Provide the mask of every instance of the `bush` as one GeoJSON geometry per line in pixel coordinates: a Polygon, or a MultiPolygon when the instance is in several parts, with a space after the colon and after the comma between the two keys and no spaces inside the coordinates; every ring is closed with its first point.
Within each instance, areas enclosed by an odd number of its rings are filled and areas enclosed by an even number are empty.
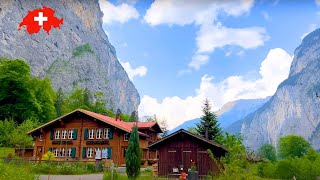
{"type": "Polygon", "coordinates": [[[42,160],[46,160],[51,161],[55,160],[54,154],[50,151],[47,152],[43,155],[42,160]]]}

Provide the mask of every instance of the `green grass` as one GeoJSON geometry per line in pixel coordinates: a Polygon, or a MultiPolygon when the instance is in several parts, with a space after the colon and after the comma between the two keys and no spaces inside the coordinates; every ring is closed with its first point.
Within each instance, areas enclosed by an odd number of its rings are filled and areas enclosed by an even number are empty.
{"type": "Polygon", "coordinates": [[[0,158],[8,157],[9,156],[7,155],[11,153],[13,157],[14,155],[14,149],[12,148],[4,147],[0,147],[0,158]]]}
{"type": "Polygon", "coordinates": [[[89,43],[84,44],[86,45],[82,45],[75,48],[72,53],[73,55],[73,57],[78,57],[86,53],[92,53],[94,52],[91,47],[89,43]]]}
{"type": "Polygon", "coordinates": [[[12,163],[8,163],[0,162],[0,180],[32,180],[40,178],[31,170],[33,169],[29,167],[31,166],[26,166],[20,165],[18,166],[12,163]]]}

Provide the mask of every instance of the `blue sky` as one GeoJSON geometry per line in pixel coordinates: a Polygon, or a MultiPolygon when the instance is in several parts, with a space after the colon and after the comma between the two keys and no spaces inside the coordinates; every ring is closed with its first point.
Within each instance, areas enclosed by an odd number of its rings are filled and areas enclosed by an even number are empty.
{"type": "Polygon", "coordinates": [[[187,4],[177,0],[147,1],[143,0],[133,1],[110,1],[100,0],[101,9],[104,13],[103,26],[111,43],[116,49],[118,58],[132,80],[139,92],[142,100],[139,109],[140,116],[156,114],[160,118],[166,120],[170,129],[187,120],[199,117],[201,113],[201,106],[204,99],[210,98],[214,110],[218,110],[224,104],[230,101],[241,99],[263,98],[274,94],[277,87],[288,75],[295,48],[300,45],[303,35],[319,27],[320,21],[320,7],[316,1],[253,1],[249,0],[227,1],[204,1],[189,0],[187,4]]]}

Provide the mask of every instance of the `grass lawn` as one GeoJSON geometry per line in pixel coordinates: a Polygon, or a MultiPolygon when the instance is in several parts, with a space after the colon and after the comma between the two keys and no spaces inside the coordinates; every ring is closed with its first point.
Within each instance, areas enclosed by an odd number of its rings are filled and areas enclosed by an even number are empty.
{"type": "Polygon", "coordinates": [[[14,157],[14,148],[2,147],[0,147],[0,158],[2,158],[7,157],[10,152],[14,157]]]}

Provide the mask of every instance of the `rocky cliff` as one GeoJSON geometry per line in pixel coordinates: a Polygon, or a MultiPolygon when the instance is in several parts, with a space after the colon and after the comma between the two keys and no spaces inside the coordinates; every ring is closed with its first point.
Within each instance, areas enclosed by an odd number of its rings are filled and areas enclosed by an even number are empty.
{"type": "Polygon", "coordinates": [[[129,79],[125,71],[117,59],[115,48],[110,43],[102,27],[102,13],[99,6],[98,0],[61,0],[56,1],[42,0],[2,0],[0,3],[0,57],[12,59],[22,59],[28,62],[32,70],[32,75],[39,77],[49,77],[55,90],[61,87],[64,91],[69,92],[76,86],[89,89],[93,92],[99,91],[103,92],[108,100],[108,106],[114,109],[120,108],[123,113],[130,113],[137,108],[140,102],[139,94],[133,84],[129,79]],[[60,29],[52,29],[49,36],[43,30],[38,34],[29,34],[24,30],[18,31],[18,26],[24,16],[31,10],[44,7],[43,6],[49,7],[55,10],[55,15],[59,18],[64,18],[64,23],[60,29]]]}
{"type": "Polygon", "coordinates": [[[309,140],[316,149],[320,149],[320,70],[320,28],[304,38],[301,45],[295,50],[294,57],[291,67],[289,77],[279,85],[277,90],[273,97],[262,107],[242,120],[231,125],[228,130],[234,133],[241,132],[244,139],[244,144],[254,150],[258,149],[262,145],[266,143],[277,145],[279,138],[289,134],[296,134],[302,136],[306,139],[309,140]]]}

